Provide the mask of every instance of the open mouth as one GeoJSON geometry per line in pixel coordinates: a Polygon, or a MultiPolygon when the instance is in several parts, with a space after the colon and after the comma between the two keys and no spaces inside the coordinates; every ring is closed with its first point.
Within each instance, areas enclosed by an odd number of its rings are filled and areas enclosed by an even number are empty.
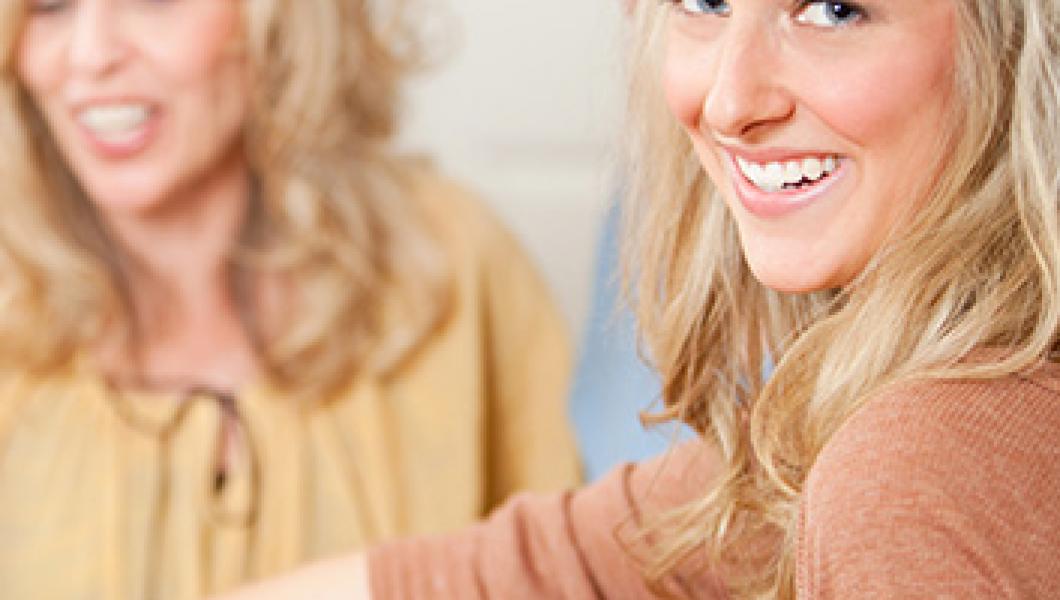
{"type": "Polygon", "coordinates": [[[110,160],[123,160],[139,155],[149,148],[158,136],[162,114],[160,107],[152,102],[134,99],[118,99],[88,101],[74,106],[74,119],[89,149],[94,155],[110,160]]]}
{"type": "Polygon", "coordinates": [[[78,120],[84,128],[102,141],[116,143],[126,141],[139,135],[146,126],[155,111],[145,104],[134,103],[122,104],[95,106],[84,109],[78,115],[78,120]]]}
{"type": "Polygon", "coordinates": [[[834,155],[816,157],[807,157],[802,159],[761,163],[751,162],[737,156],[735,161],[740,172],[750,183],[763,192],[774,193],[790,190],[801,190],[820,184],[829,178],[840,167],[840,158],[834,155]]]}

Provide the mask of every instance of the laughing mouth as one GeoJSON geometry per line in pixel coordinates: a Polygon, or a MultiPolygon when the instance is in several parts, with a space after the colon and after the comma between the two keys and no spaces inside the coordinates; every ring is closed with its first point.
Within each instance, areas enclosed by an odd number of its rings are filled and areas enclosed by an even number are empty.
{"type": "Polygon", "coordinates": [[[145,104],[127,103],[129,104],[100,105],[87,108],[78,113],[78,119],[81,124],[99,138],[106,140],[121,140],[135,134],[141,130],[152,114],[152,110],[145,104]]]}
{"type": "Polygon", "coordinates": [[[818,157],[809,157],[796,160],[776,161],[765,163],[759,163],[746,160],[737,156],[735,161],[740,172],[750,183],[760,190],[767,193],[775,193],[787,190],[799,190],[815,185],[825,180],[837,170],[840,164],[840,157],[833,155],[818,157]]]}

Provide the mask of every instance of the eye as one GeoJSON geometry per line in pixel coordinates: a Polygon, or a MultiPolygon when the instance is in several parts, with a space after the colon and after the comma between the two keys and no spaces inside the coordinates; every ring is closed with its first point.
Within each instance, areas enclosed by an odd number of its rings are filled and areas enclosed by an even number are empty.
{"type": "Polygon", "coordinates": [[[821,1],[810,1],[802,3],[794,18],[798,23],[820,27],[835,27],[849,25],[859,21],[865,17],[865,12],[859,7],[849,2],[821,1]]]}
{"type": "Polygon", "coordinates": [[[726,16],[731,12],[731,8],[726,0],[673,0],[673,3],[683,12],[693,15],[706,14],[726,16]]]}
{"type": "Polygon", "coordinates": [[[55,12],[63,9],[69,4],[69,0],[32,0],[29,3],[29,11],[35,13],[46,13],[55,12]]]}

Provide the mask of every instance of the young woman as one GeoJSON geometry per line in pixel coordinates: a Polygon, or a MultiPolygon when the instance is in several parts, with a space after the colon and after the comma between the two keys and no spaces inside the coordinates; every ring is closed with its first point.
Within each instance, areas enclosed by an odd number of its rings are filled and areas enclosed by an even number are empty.
{"type": "Polygon", "coordinates": [[[416,55],[402,3],[388,2],[385,13],[369,1],[189,0],[17,0],[0,6],[0,198],[0,494],[0,594],[5,598],[193,598],[395,535],[445,530],[472,521],[516,489],[559,489],[577,482],[577,461],[565,417],[567,341],[546,291],[516,243],[464,190],[388,149],[397,105],[397,87],[416,55]]]}
{"type": "Polygon", "coordinates": [[[775,0],[686,0],[640,3],[640,70],[634,84],[642,202],[631,213],[640,326],[663,381],[669,416],[690,422],[704,438],[653,462],[620,470],[598,485],[560,498],[521,497],[464,534],[384,546],[368,555],[317,567],[260,593],[307,590],[349,598],[352,590],[376,598],[643,598],[659,591],[676,597],[813,598],[1050,598],[1060,586],[1056,549],[1060,544],[1060,174],[1060,5],[1053,0],[867,0],[859,3],[775,0]],[[760,375],[767,360],[776,366],[767,380],[760,375]]]}

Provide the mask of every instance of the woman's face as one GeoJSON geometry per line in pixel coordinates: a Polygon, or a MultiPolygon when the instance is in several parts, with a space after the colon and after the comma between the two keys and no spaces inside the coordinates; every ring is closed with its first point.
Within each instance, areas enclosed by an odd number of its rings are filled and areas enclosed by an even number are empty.
{"type": "Polygon", "coordinates": [[[28,14],[17,52],[18,76],[39,109],[59,149],[89,196],[105,211],[150,211],[164,208],[233,169],[242,169],[240,135],[246,114],[247,94],[244,63],[239,51],[241,16],[236,0],[27,0],[28,14]]]}
{"type": "Polygon", "coordinates": [[[704,168],[724,197],[738,227],[745,255],[756,276],[766,285],[782,291],[810,291],[840,287],[855,278],[889,234],[922,201],[939,173],[945,153],[955,64],[956,10],[953,0],[867,0],[858,3],[797,0],[674,0],[668,26],[664,81],[669,107],[688,133],[704,168]]]}

